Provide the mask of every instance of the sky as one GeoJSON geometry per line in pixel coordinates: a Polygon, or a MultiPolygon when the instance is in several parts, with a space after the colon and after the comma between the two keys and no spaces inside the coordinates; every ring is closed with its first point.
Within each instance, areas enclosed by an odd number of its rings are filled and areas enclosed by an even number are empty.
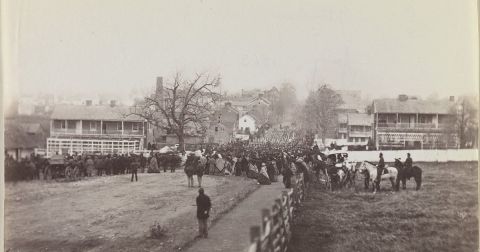
{"type": "Polygon", "coordinates": [[[199,71],[222,76],[222,91],[235,92],[241,89],[268,88],[288,81],[296,86],[298,95],[303,99],[316,85],[326,83],[336,89],[358,90],[371,97],[396,97],[399,93],[423,96],[434,94],[443,96],[478,93],[478,43],[477,0],[454,1],[450,0],[295,0],[238,1],[218,0],[167,1],[151,0],[5,0],[2,13],[4,34],[2,38],[4,62],[5,103],[19,95],[45,93],[66,94],[112,94],[124,97],[132,97],[153,87],[157,76],[172,77],[178,71],[188,77],[199,71]]]}

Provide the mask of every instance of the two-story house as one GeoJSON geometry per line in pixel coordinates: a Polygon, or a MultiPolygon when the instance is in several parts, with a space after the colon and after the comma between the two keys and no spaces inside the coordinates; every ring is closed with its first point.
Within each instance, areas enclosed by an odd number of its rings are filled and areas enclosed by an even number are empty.
{"type": "Polygon", "coordinates": [[[373,139],[373,116],[365,113],[342,113],[338,115],[338,119],[339,125],[337,129],[337,138],[336,143],[340,145],[347,146],[367,146],[370,139],[373,139]]]}
{"type": "Polygon", "coordinates": [[[374,100],[373,104],[374,122],[374,140],[377,149],[404,149],[447,148],[455,148],[458,144],[456,134],[451,131],[448,123],[455,115],[452,109],[454,102],[453,98],[446,100],[433,101],[421,100],[403,95],[399,95],[398,99],[382,99],[374,100]]]}
{"type": "Polygon", "coordinates": [[[145,129],[146,123],[144,119],[134,115],[130,115],[130,108],[123,106],[116,106],[113,101],[110,105],[66,105],[56,106],[52,113],[50,123],[50,136],[47,140],[47,153],[51,154],[60,153],[100,153],[104,154],[111,153],[128,153],[137,150],[143,149],[146,135],[145,129]]]}

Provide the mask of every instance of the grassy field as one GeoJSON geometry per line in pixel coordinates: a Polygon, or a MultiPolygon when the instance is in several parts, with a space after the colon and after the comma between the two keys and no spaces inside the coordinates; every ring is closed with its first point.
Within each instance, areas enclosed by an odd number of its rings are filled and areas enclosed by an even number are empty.
{"type": "Polygon", "coordinates": [[[356,188],[346,189],[335,192],[328,192],[314,185],[310,188],[306,201],[300,209],[299,214],[293,229],[293,234],[290,251],[401,251],[478,251],[478,205],[477,162],[457,163],[425,163],[415,164],[423,168],[423,180],[421,191],[414,191],[415,185],[414,180],[407,181],[407,191],[392,192],[390,182],[382,182],[382,191],[374,195],[370,192],[366,192],[363,188],[363,182],[359,179],[356,184],[356,188]]]}
{"type": "MultiPolygon", "coordinates": [[[[197,225],[195,199],[198,194],[198,188],[188,188],[186,177],[182,171],[177,173],[139,174],[139,182],[131,183],[128,175],[101,177],[75,182],[22,182],[14,184],[6,183],[5,226],[5,249],[11,251],[177,251],[197,235],[197,225]],[[150,227],[157,220],[166,230],[166,236],[160,239],[150,238],[150,227]]],[[[237,177],[204,176],[203,184],[205,191],[212,199],[213,208],[210,219],[215,220],[258,187],[256,181],[237,177]]]]}

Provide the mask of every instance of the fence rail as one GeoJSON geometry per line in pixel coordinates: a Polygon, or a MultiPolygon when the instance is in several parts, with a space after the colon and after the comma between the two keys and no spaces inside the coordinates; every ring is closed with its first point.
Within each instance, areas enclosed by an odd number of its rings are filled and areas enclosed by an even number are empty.
{"type": "Polygon", "coordinates": [[[272,209],[262,209],[262,216],[260,225],[252,226],[250,229],[250,234],[251,242],[246,251],[251,252],[287,252],[288,244],[291,238],[291,228],[295,216],[295,212],[300,204],[304,200],[305,194],[305,186],[303,173],[296,175],[292,190],[282,192],[281,198],[275,199],[272,209]]]}

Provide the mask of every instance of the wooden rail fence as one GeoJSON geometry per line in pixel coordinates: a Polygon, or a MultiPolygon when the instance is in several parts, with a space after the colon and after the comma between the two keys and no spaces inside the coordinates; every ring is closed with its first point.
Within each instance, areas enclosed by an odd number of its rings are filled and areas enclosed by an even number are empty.
{"type": "Polygon", "coordinates": [[[287,191],[283,191],[280,198],[275,199],[272,209],[262,209],[261,225],[251,226],[250,231],[251,242],[246,251],[251,252],[283,252],[287,251],[288,246],[291,236],[291,229],[297,208],[304,199],[305,195],[305,186],[303,173],[295,175],[295,181],[293,184],[293,188],[287,191]]]}

